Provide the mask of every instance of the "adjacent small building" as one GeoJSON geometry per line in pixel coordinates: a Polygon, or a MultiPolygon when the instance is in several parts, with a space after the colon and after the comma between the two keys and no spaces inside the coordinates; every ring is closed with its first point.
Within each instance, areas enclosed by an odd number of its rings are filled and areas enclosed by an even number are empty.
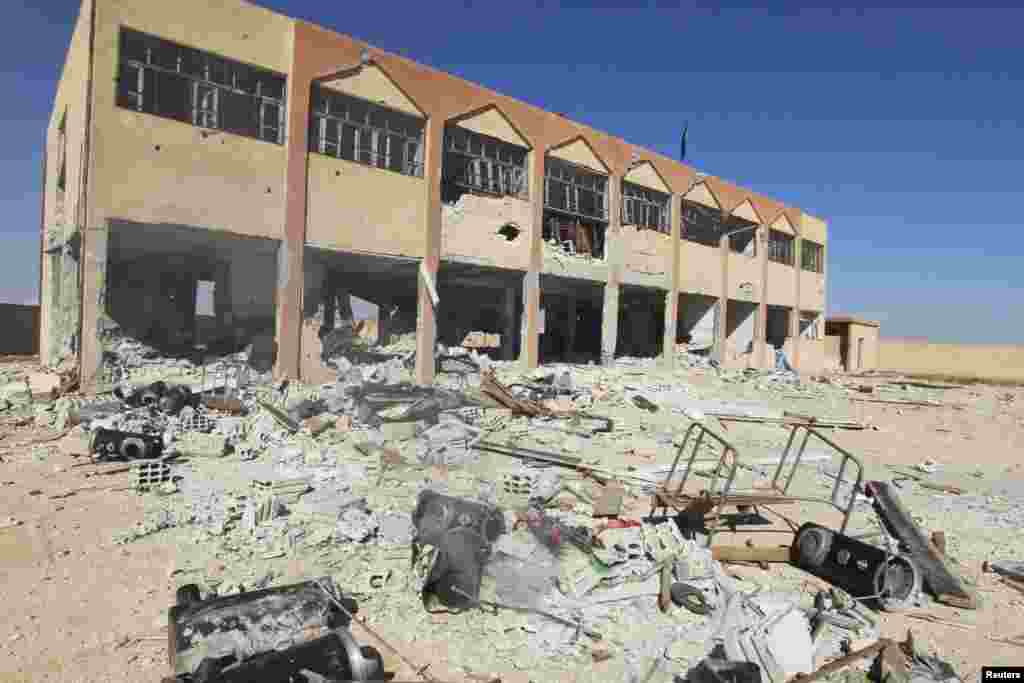
{"type": "Polygon", "coordinates": [[[857,372],[880,369],[880,322],[851,316],[838,315],[828,317],[825,324],[826,346],[834,351],[838,360],[839,369],[846,372],[857,372]]]}
{"type": "Polygon", "coordinates": [[[534,366],[552,360],[608,362],[617,355],[661,356],[671,364],[678,342],[713,348],[726,367],[771,367],[771,347],[783,348],[796,368],[812,373],[822,369],[828,226],[808,213],[569,119],[317,26],[241,1],[84,0],[58,87],[48,132],[43,179],[41,357],[46,364],[77,356],[85,387],[103,371],[103,347],[114,331],[174,348],[250,343],[270,356],[277,374],[315,381],[324,375],[325,340],[351,317],[350,296],[378,304],[378,335],[415,334],[417,380],[431,381],[435,343],[457,344],[473,331],[501,341],[493,355],[534,366]]]}

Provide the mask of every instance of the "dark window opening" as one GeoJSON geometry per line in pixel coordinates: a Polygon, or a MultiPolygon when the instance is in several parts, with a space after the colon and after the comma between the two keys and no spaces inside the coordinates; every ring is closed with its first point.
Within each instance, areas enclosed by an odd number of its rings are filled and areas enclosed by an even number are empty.
{"type": "Polygon", "coordinates": [[[807,240],[803,240],[801,244],[801,266],[803,270],[818,273],[823,273],[823,245],[807,240]]]}
{"type": "Polygon", "coordinates": [[[421,177],[423,173],[422,146],[424,125],[422,119],[344,94],[314,87],[310,137],[310,151],[411,176],[421,177]]]}
{"type": "Polygon", "coordinates": [[[564,252],[600,259],[604,259],[606,223],[595,221],[589,221],[576,216],[571,216],[552,211],[545,211],[542,237],[547,242],[557,244],[564,252]]]}
{"type": "Polygon", "coordinates": [[[128,29],[122,29],[116,99],[118,106],[208,128],[280,144],[284,138],[284,99],[286,77],[128,29]]]}
{"type": "Polygon", "coordinates": [[[448,126],[445,132],[444,150],[443,201],[451,203],[456,202],[465,191],[502,196],[515,196],[524,199],[528,197],[527,150],[518,146],[455,126],[448,126]]]}
{"type": "Polygon", "coordinates": [[[720,211],[691,202],[683,202],[681,239],[690,241],[711,247],[718,247],[724,229],[722,216],[720,211]]]}
{"type": "Polygon", "coordinates": [[[774,262],[790,266],[794,266],[794,237],[786,233],[774,230],[769,230],[768,253],[768,259],[774,262]]]}
{"type": "Polygon", "coordinates": [[[666,194],[652,190],[627,182],[623,182],[622,220],[624,225],[633,225],[643,229],[650,229],[669,234],[671,230],[669,219],[670,213],[670,196],[666,194]]]}
{"type": "Polygon", "coordinates": [[[738,224],[730,226],[730,230],[741,230],[729,236],[729,244],[731,252],[753,257],[757,256],[757,226],[748,223],[744,226],[738,224]]]}
{"type": "Polygon", "coordinates": [[[608,217],[607,188],[607,177],[581,168],[562,160],[548,158],[545,165],[545,207],[560,212],[585,219],[606,222],[608,217]]]}

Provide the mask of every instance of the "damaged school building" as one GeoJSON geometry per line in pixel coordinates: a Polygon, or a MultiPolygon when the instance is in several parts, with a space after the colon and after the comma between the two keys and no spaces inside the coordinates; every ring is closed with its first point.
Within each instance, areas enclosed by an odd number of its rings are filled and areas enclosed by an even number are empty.
{"type": "Polygon", "coordinates": [[[171,5],[142,0],[84,0],[68,51],[47,134],[42,222],[40,347],[44,365],[77,361],[83,388],[99,379],[105,341],[118,333],[172,349],[251,347],[278,375],[316,382],[330,375],[325,340],[353,323],[352,297],[376,305],[376,336],[415,335],[415,380],[431,382],[437,344],[459,344],[471,333],[495,359],[519,359],[528,367],[551,361],[608,362],[616,356],[661,356],[670,366],[678,344],[709,350],[724,368],[772,367],[778,347],[798,371],[819,372],[824,358],[826,226],[821,219],[578,123],[320,27],[243,2],[187,0],[171,5]]]}

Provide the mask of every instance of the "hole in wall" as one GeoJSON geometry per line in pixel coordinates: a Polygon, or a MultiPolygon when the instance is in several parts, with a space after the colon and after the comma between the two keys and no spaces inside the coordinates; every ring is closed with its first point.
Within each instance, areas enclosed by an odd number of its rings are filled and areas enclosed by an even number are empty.
{"type": "Polygon", "coordinates": [[[157,144],[159,145],[155,145],[154,148],[155,151],[160,151],[161,149],[161,145],[157,144]]]}
{"type": "Polygon", "coordinates": [[[514,241],[519,237],[522,231],[516,223],[507,223],[498,230],[497,234],[503,237],[507,241],[514,241]]]}

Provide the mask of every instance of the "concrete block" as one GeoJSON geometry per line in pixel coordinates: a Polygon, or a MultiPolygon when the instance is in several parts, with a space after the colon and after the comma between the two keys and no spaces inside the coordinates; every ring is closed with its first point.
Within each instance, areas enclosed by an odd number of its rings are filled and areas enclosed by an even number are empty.
{"type": "Polygon", "coordinates": [[[227,442],[224,436],[217,434],[189,433],[180,437],[178,444],[178,451],[183,455],[197,457],[219,458],[225,455],[227,442]]]}
{"type": "Polygon", "coordinates": [[[314,416],[303,421],[303,426],[310,431],[313,436],[318,436],[335,424],[333,421],[327,418],[319,416],[314,416]]]}
{"type": "Polygon", "coordinates": [[[55,399],[58,391],[61,385],[61,377],[55,373],[31,373],[28,378],[28,382],[31,394],[33,398],[51,400],[55,399]]]}
{"type": "Polygon", "coordinates": [[[381,425],[380,430],[383,434],[386,441],[404,441],[412,439],[416,437],[417,422],[403,422],[399,423],[385,423],[381,425]]]}

